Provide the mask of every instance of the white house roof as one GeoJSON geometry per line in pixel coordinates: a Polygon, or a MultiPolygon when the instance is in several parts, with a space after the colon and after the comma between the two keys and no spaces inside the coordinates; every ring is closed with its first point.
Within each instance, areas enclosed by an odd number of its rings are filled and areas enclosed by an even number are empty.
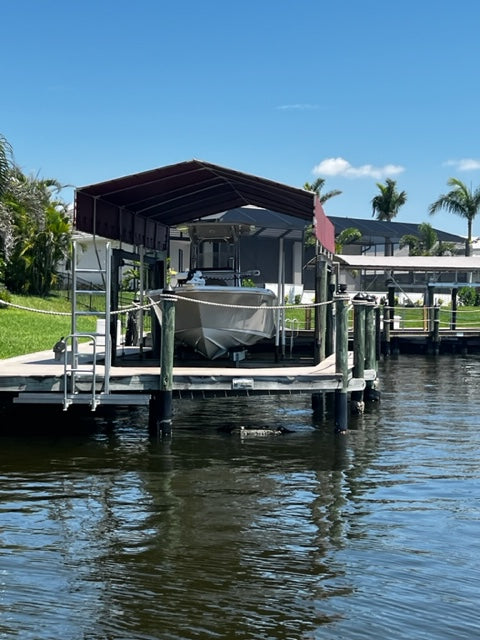
{"type": "Polygon", "coordinates": [[[335,256],[335,261],[339,261],[340,265],[346,268],[376,270],[439,272],[470,272],[480,270],[480,256],[477,255],[468,257],[464,256],[387,256],[353,255],[342,254],[335,256]]]}

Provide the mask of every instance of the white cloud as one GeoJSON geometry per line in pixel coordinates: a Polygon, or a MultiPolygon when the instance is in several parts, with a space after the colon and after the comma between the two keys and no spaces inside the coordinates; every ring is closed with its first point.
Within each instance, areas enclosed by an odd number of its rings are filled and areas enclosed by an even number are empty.
{"type": "Polygon", "coordinates": [[[378,167],[368,164],[357,167],[353,167],[347,160],[340,158],[327,158],[314,167],[312,171],[313,175],[330,176],[343,176],[351,178],[360,178],[364,177],[371,178],[380,179],[402,173],[405,169],[401,166],[397,165],[389,164],[382,167],[378,167]]]}
{"type": "Polygon", "coordinates": [[[477,160],[469,158],[463,158],[465,159],[454,160],[450,160],[444,163],[445,166],[452,166],[456,167],[460,171],[465,171],[476,170],[480,169],[480,160],[477,160]]]}

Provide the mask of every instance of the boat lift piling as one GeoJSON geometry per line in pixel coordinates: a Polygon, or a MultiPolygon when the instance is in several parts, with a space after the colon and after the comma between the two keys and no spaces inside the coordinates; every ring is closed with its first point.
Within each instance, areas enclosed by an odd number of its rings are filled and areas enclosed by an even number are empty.
{"type": "Polygon", "coordinates": [[[336,345],[335,362],[336,372],[342,374],[342,383],[341,388],[335,391],[335,432],[345,433],[348,429],[348,367],[348,310],[349,296],[344,292],[340,292],[335,299],[336,333],[336,345]]]}
{"type": "MultiPolygon", "coordinates": [[[[365,367],[368,369],[378,370],[378,364],[380,349],[379,345],[380,323],[379,307],[376,306],[376,302],[374,296],[367,296],[367,301],[365,305],[365,367]]],[[[373,380],[366,380],[366,385],[364,393],[364,400],[367,402],[375,402],[379,400],[380,394],[377,388],[377,379],[373,380]]]]}
{"type": "Polygon", "coordinates": [[[153,394],[150,402],[149,413],[149,427],[152,435],[170,436],[172,427],[173,405],[172,399],[173,397],[173,373],[174,351],[175,319],[175,299],[171,296],[172,290],[168,288],[163,290],[164,295],[160,302],[162,314],[160,357],[159,391],[153,394]]]}
{"type": "MultiPolygon", "coordinates": [[[[353,306],[354,322],[353,326],[354,356],[354,363],[353,374],[354,378],[364,378],[365,365],[366,325],[366,313],[365,296],[362,294],[357,294],[353,299],[353,306]]],[[[353,390],[351,396],[351,411],[355,414],[360,414],[364,413],[365,406],[364,399],[364,394],[363,390],[353,390]]]]}

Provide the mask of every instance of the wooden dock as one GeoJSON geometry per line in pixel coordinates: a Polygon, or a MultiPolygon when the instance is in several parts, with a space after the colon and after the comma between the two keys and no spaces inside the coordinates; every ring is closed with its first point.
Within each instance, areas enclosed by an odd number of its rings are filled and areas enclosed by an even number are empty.
{"type": "Polygon", "coordinates": [[[387,341],[382,333],[381,348],[383,354],[390,352],[403,353],[407,354],[412,353],[418,353],[427,354],[436,352],[441,354],[474,353],[480,353],[480,329],[474,329],[470,328],[450,330],[451,329],[441,329],[435,338],[431,332],[419,329],[407,329],[396,329],[390,332],[389,341],[387,341]]]}
{"type": "MultiPolygon", "coordinates": [[[[312,358],[300,357],[281,359],[276,363],[272,353],[257,353],[240,363],[227,360],[203,361],[198,359],[190,362],[174,363],[172,393],[174,398],[194,397],[225,397],[243,395],[262,395],[334,392],[342,386],[342,374],[336,371],[335,356],[330,356],[319,364],[313,364],[312,358]]],[[[0,395],[10,396],[16,404],[61,404],[64,400],[64,364],[55,359],[53,350],[0,360],[0,395]]],[[[119,348],[115,360],[116,365],[109,368],[109,395],[102,393],[104,370],[101,352],[97,353],[96,392],[97,405],[148,405],[150,396],[159,391],[160,364],[148,350],[140,351],[137,347],[119,348]]],[[[364,380],[353,379],[353,354],[349,354],[349,391],[363,389],[367,380],[375,380],[376,372],[372,370],[365,371],[364,380]]],[[[87,404],[91,402],[92,390],[91,376],[86,374],[83,386],[80,377],[79,390],[71,404],[87,404]]],[[[90,357],[85,347],[84,362],[89,363],[90,357]]]]}

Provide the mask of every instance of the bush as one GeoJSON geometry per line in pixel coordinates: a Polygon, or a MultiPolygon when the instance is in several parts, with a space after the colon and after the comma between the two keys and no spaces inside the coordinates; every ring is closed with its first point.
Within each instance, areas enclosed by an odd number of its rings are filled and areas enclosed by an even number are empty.
{"type": "Polygon", "coordinates": [[[10,293],[6,288],[2,287],[0,287],[0,308],[8,308],[7,305],[2,304],[1,301],[10,302],[12,301],[12,297],[10,293]]]}
{"type": "Polygon", "coordinates": [[[480,296],[478,292],[474,287],[464,286],[458,290],[458,301],[460,305],[465,306],[480,306],[480,296]]]}

